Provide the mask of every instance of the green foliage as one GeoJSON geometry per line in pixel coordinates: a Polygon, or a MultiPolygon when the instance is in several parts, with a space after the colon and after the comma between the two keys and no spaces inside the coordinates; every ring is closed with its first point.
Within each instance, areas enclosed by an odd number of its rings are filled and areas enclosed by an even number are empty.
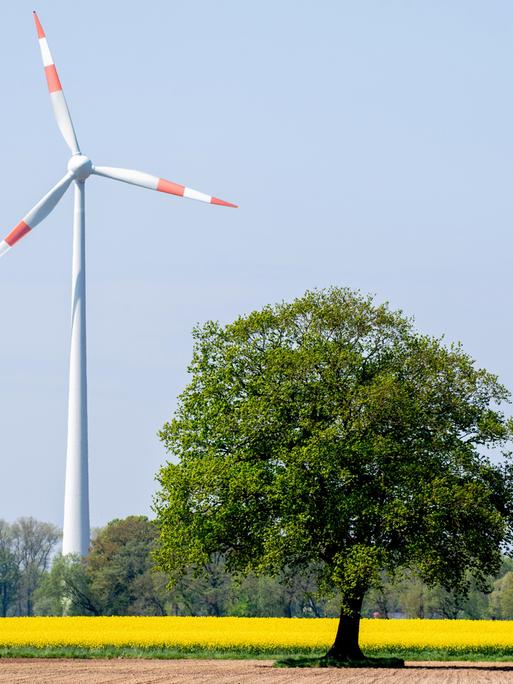
{"type": "Polygon", "coordinates": [[[14,537],[11,526],[3,520],[0,520],[0,617],[6,617],[11,607],[14,603],[17,597],[20,580],[20,574],[19,563],[15,553],[15,546],[14,537]]]}
{"type": "Polygon", "coordinates": [[[0,520],[0,616],[24,615],[29,616],[34,614],[34,592],[44,576],[49,565],[52,552],[60,536],[60,531],[52,524],[38,521],[30,517],[22,517],[12,524],[0,520]]]}
{"type": "Polygon", "coordinates": [[[190,383],[181,395],[175,416],[159,433],[172,459],[159,472],[160,489],[154,503],[161,535],[156,561],[173,582],[208,562],[213,553],[223,553],[229,571],[279,574],[287,569],[299,574],[313,567],[322,593],[337,593],[343,605],[381,583],[381,572],[412,567],[425,583],[466,594],[471,574],[483,589],[488,575],[498,572],[501,561],[500,549],[511,541],[513,493],[510,461],[505,457],[498,466],[484,455],[484,447],[505,448],[513,429],[500,407],[510,396],[494,375],[478,368],[459,345],[445,346],[441,340],[418,334],[405,316],[348,289],[307,292],[302,298],[249,314],[224,327],[212,321],[196,329],[190,383]]]}
{"type": "Polygon", "coordinates": [[[54,558],[50,572],[44,575],[34,594],[35,614],[40,615],[66,616],[83,615],[101,615],[101,605],[99,599],[93,591],[85,560],[78,556],[70,555],[64,556],[58,555],[54,558]]]}
{"type": "MultiPolygon", "coordinates": [[[[468,588],[466,592],[449,591],[439,585],[428,586],[412,573],[407,571],[392,578],[383,573],[380,585],[369,591],[366,595],[362,615],[369,617],[378,617],[387,618],[396,617],[450,619],[483,619],[488,617],[489,593],[481,591],[473,576],[468,578],[468,588]]],[[[490,587],[494,578],[489,578],[490,587]]]]}
{"type": "Polygon", "coordinates": [[[151,554],[156,536],[156,527],[145,516],[131,516],[123,520],[114,520],[98,532],[92,543],[89,555],[85,559],[74,556],[55,557],[51,571],[44,576],[36,592],[36,612],[41,615],[167,615],[166,601],[170,599],[164,575],[153,571],[151,554]]]}
{"type": "MultiPolygon", "coordinates": [[[[320,598],[316,578],[316,568],[296,574],[289,569],[275,577],[250,573],[246,576],[229,574],[222,556],[217,554],[198,572],[199,568],[191,568],[169,591],[164,574],[150,571],[154,535],[148,535],[152,538],[145,550],[147,563],[139,563],[139,573],[132,578],[130,591],[138,597],[129,603],[130,614],[151,615],[232,615],[244,617],[336,617],[340,610],[337,597],[327,600],[320,598]]],[[[507,589],[513,566],[513,562],[504,556],[499,575],[490,579],[491,594],[480,592],[474,580],[470,578],[470,589],[466,597],[436,586],[428,587],[409,571],[392,578],[383,573],[379,586],[367,592],[362,614],[370,618],[377,612],[380,617],[422,617],[429,618],[510,619],[510,594],[507,589]]],[[[88,558],[56,555],[50,571],[43,574],[33,596],[35,615],[85,615],[114,614],[113,606],[100,599],[93,589],[94,576],[88,568],[88,558]]],[[[101,573],[112,560],[119,566],[115,553],[98,565],[101,573]]],[[[138,536],[137,526],[129,526],[138,536]]],[[[16,597],[17,584],[12,588],[16,597]]],[[[113,521],[114,526],[124,521],[113,521]]]]}
{"type": "Polygon", "coordinates": [[[326,602],[319,597],[318,587],[315,583],[315,572],[308,571],[295,574],[289,570],[274,577],[260,574],[250,573],[244,576],[237,575],[232,583],[230,600],[226,614],[249,617],[321,617],[338,614],[338,609],[330,613],[326,602]]]}
{"type": "Polygon", "coordinates": [[[165,615],[163,592],[165,588],[164,577],[153,574],[151,552],[158,532],[153,523],[143,516],[130,516],[122,520],[113,520],[97,534],[91,545],[90,552],[85,562],[90,583],[90,590],[95,599],[99,614],[110,615],[156,614],[165,615]]]}
{"type": "Polygon", "coordinates": [[[513,571],[508,571],[504,576],[496,580],[494,584],[489,603],[489,612],[491,618],[498,619],[505,619],[509,620],[513,619],[513,571]]]}

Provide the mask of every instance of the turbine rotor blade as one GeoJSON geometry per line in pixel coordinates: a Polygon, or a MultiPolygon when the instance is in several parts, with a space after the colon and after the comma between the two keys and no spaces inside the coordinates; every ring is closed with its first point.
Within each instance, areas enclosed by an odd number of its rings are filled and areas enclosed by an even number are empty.
{"type": "Polygon", "coordinates": [[[42,59],[55,118],[62,134],[73,155],[81,153],[80,151],[73,124],[62,88],[52,56],[48,46],[47,40],[42,26],[36,12],[33,12],[41,53],[42,59]]]}
{"type": "Polygon", "coordinates": [[[207,203],[237,208],[236,205],[176,183],[139,171],[121,168],[98,166],[94,166],[92,172],[97,175],[138,186],[200,201],[207,203]]]}
{"type": "Polygon", "coordinates": [[[4,254],[37,225],[53,210],[68,188],[73,179],[73,174],[66,174],[30,211],[0,243],[0,258],[4,254]]]}

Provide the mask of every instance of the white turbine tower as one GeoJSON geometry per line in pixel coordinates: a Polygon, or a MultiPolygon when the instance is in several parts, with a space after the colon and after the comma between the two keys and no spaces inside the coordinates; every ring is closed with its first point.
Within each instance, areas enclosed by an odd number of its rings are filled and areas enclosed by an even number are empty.
{"type": "Polygon", "coordinates": [[[86,341],[85,224],[85,181],[92,174],[155,190],[212,204],[235,207],[235,205],[192,189],[140,171],[93,165],[90,159],[81,153],[74,128],[53,59],[40,21],[35,11],[34,16],[46,78],[55,117],[59,128],[72,153],[65,176],[50,190],[0,243],[0,257],[4,254],[37,225],[53,210],[70,185],[74,183],[74,201],[72,279],[71,336],[69,379],[68,424],[63,535],[63,554],[72,554],[86,555],[90,539],[89,514],[87,404],[86,341]]]}

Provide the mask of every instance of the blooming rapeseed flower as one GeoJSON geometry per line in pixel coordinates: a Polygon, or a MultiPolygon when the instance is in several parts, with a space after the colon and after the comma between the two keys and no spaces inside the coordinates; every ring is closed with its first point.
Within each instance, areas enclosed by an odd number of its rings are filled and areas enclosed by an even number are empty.
{"type": "MultiPolygon", "coordinates": [[[[4,618],[0,620],[0,647],[74,647],[99,648],[107,646],[137,648],[167,648],[193,651],[197,649],[230,650],[248,650],[253,652],[306,651],[324,651],[334,642],[338,619],[280,618],[186,617],[33,617],[29,618],[4,618]]],[[[513,649],[513,622],[505,621],[438,620],[364,620],[361,624],[361,647],[370,651],[411,649],[416,650],[442,649],[456,652],[513,649]]]]}

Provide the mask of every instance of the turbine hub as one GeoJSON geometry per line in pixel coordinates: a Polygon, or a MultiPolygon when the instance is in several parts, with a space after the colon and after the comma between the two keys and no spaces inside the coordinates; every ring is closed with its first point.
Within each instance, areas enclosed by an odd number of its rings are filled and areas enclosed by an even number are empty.
{"type": "Polygon", "coordinates": [[[92,171],[92,162],[87,156],[80,154],[76,155],[73,155],[70,159],[67,166],[68,171],[73,174],[75,180],[83,181],[91,175],[92,171]]]}

